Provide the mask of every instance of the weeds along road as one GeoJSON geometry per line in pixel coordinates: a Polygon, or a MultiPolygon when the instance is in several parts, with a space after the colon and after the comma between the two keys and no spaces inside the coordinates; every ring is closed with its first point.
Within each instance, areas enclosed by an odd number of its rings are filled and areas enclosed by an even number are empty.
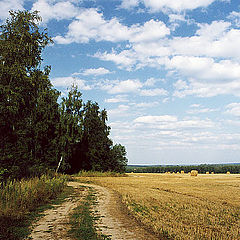
{"type": "Polygon", "coordinates": [[[76,208],[87,193],[90,188],[94,190],[97,198],[97,204],[92,206],[94,214],[99,217],[96,223],[98,231],[105,235],[110,236],[110,239],[115,240],[154,240],[158,238],[150,234],[131,217],[128,215],[127,211],[122,204],[119,196],[112,191],[100,186],[93,184],[74,182],[70,182],[67,184],[75,189],[75,197],[70,196],[60,205],[54,206],[54,208],[45,211],[43,217],[33,225],[32,233],[28,239],[39,240],[71,240],[71,239],[67,232],[71,229],[69,222],[69,214],[76,208]]]}

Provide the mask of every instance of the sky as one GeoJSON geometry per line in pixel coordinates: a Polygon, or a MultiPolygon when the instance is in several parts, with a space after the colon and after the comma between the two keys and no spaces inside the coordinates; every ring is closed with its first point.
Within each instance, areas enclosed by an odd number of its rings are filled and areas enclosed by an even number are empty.
{"type": "Polygon", "coordinates": [[[111,127],[111,137],[114,143],[120,143],[126,147],[129,164],[162,165],[200,164],[207,163],[240,163],[240,2],[236,0],[77,0],[0,0],[0,21],[4,22],[8,15],[8,10],[38,10],[42,18],[41,28],[47,28],[49,34],[53,39],[55,43],[45,49],[43,55],[43,66],[48,65],[52,66],[50,78],[54,87],[62,92],[62,96],[65,97],[71,85],[76,84],[83,95],[84,100],[90,100],[98,102],[101,108],[108,111],[108,123],[111,127]]]}

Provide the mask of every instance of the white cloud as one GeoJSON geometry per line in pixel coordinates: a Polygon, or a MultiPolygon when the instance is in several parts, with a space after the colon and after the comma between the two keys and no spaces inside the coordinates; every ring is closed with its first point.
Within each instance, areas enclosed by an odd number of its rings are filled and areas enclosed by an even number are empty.
{"type": "Polygon", "coordinates": [[[155,85],[155,84],[158,80],[159,79],[152,78],[148,78],[144,84],[146,86],[150,86],[151,87],[155,85]]]}
{"type": "Polygon", "coordinates": [[[24,10],[24,0],[1,0],[0,3],[0,19],[5,20],[8,16],[9,18],[9,11],[12,10],[24,10]]]}
{"type": "Polygon", "coordinates": [[[152,124],[157,124],[163,122],[177,122],[177,120],[178,120],[176,116],[166,115],[163,115],[159,116],[147,116],[139,117],[134,120],[135,123],[139,123],[152,124]]]}
{"type": "Polygon", "coordinates": [[[201,82],[195,79],[190,79],[188,84],[186,81],[186,87],[182,89],[175,89],[177,90],[173,93],[173,97],[174,96],[182,98],[189,95],[194,95],[200,97],[211,97],[221,95],[225,95],[229,94],[230,95],[240,96],[240,84],[238,80],[230,82],[219,83],[215,82],[211,83],[205,82],[201,82]]]}
{"type": "Polygon", "coordinates": [[[117,18],[113,18],[109,20],[104,19],[103,13],[97,11],[97,9],[89,8],[91,9],[85,9],[80,13],[79,13],[74,21],[69,24],[67,33],[64,37],[62,36],[56,36],[54,39],[57,43],[62,44],[68,44],[73,42],[80,43],[87,43],[92,39],[96,41],[108,41],[112,42],[127,41],[131,42],[148,41],[158,40],[163,37],[170,33],[170,31],[163,22],[156,20],[151,20],[146,22],[142,25],[133,25],[129,27],[121,24],[117,18]]]}
{"type": "Polygon", "coordinates": [[[126,3],[130,1],[122,0],[122,5],[120,6],[127,8],[127,9],[130,7],[136,6],[141,2],[148,8],[152,11],[154,12],[172,10],[170,11],[178,12],[186,10],[192,10],[201,7],[206,7],[208,6],[216,0],[193,0],[195,1],[189,0],[178,0],[180,1],[172,0],[140,0],[132,1],[130,0],[131,3],[126,3]]]}
{"type": "Polygon", "coordinates": [[[238,27],[240,27],[240,12],[239,12],[234,11],[230,13],[228,17],[228,19],[232,20],[234,24],[238,27]]]}
{"type": "Polygon", "coordinates": [[[214,112],[218,111],[218,109],[204,108],[194,108],[196,109],[191,109],[187,111],[188,114],[192,114],[207,113],[214,112]]]}
{"type": "Polygon", "coordinates": [[[120,6],[120,8],[129,9],[133,8],[134,7],[138,6],[140,0],[122,0],[122,2],[120,6]]]}
{"type": "Polygon", "coordinates": [[[156,21],[152,19],[151,21],[145,22],[143,26],[135,26],[133,25],[130,29],[130,31],[133,33],[129,36],[131,37],[128,39],[130,42],[150,42],[158,40],[170,34],[170,31],[163,22],[156,20],[156,21]]]}
{"type": "Polygon", "coordinates": [[[164,96],[168,95],[168,92],[164,89],[160,88],[157,88],[153,89],[145,89],[141,90],[140,95],[145,96],[164,96]]]}
{"type": "Polygon", "coordinates": [[[201,28],[200,29],[196,31],[196,35],[198,35],[206,38],[213,39],[218,39],[224,35],[231,25],[231,23],[222,21],[214,21],[210,23],[212,24],[203,23],[205,24],[199,24],[197,25],[201,28]]]}
{"type": "Polygon", "coordinates": [[[168,15],[169,19],[169,22],[172,22],[170,23],[175,22],[182,21],[182,22],[186,21],[185,16],[181,14],[170,14],[168,15]]]}
{"type": "Polygon", "coordinates": [[[158,105],[159,105],[159,103],[155,101],[156,102],[149,102],[135,103],[132,105],[138,108],[147,108],[154,107],[158,105]]]}
{"type": "Polygon", "coordinates": [[[120,68],[124,68],[130,71],[131,70],[133,65],[135,65],[137,60],[135,59],[136,57],[134,52],[125,50],[120,53],[119,54],[113,51],[112,53],[106,53],[108,52],[101,53],[99,52],[94,55],[94,57],[98,58],[105,61],[111,61],[118,65],[120,68]]]}
{"type": "Polygon", "coordinates": [[[109,93],[114,94],[123,93],[136,92],[144,85],[138,80],[133,80],[129,79],[129,80],[122,81],[117,84],[108,90],[109,93]]]}
{"type": "Polygon", "coordinates": [[[166,63],[168,68],[175,69],[185,76],[192,78],[196,78],[203,81],[214,82],[230,82],[239,79],[240,73],[240,64],[229,60],[223,60],[216,62],[211,58],[198,57],[182,56],[175,56],[166,63]]]}
{"type": "Polygon", "coordinates": [[[55,2],[50,0],[37,0],[34,4],[33,2],[32,10],[37,10],[39,11],[44,23],[46,23],[52,19],[60,20],[67,19],[71,19],[75,17],[79,14],[80,10],[80,9],[73,4],[72,1],[63,1],[63,0],[55,2]]]}
{"type": "Polygon", "coordinates": [[[57,87],[69,87],[73,84],[78,86],[78,88],[80,91],[83,90],[90,90],[93,88],[89,85],[87,85],[85,80],[80,79],[72,77],[56,77],[58,78],[53,78],[51,81],[54,86],[57,87]]]}
{"type": "Polygon", "coordinates": [[[117,108],[108,110],[109,119],[110,118],[112,118],[120,116],[122,117],[123,116],[129,116],[129,112],[127,111],[131,108],[127,105],[121,104],[123,105],[119,105],[117,108]]]}
{"type": "Polygon", "coordinates": [[[240,117],[240,103],[230,103],[232,104],[228,104],[226,107],[226,109],[227,109],[225,113],[230,114],[234,116],[240,117]]]}
{"type": "Polygon", "coordinates": [[[105,98],[104,102],[109,103],[116,103],[125,102],[129,102],[129,101],[126,97],[128,96],[125,95],[116,95],[115,97],[106,99],[105,98]]]}
{"type": "Polygon", "coordinates": [[[85,69],[81,74],[85,76],[92,75],[96,76],[103,75],[111,73],[109,70],[101,67],[96,69],[95,68],[85,69]]]}
{"type": "Polygon", "coordinates": [[[179,130],[190,129],[199,129],[212,128],[216,126],[216,124],[209,119],[205,119],[205,120],[195,118],[191,119],[186,119],[180,120],[175,116],[171,115],[167,115],[153,116],[149,115],[151,116],[145,116],[136,118],[133,123],[140,124],[138,127],[145,123],[144,127],[155,129],[166,129],[164,130],[173,129],[179,130]]]}
{"type": "Polygon", "coordinates": [[[240,30],[231,27],[231,23],[222,21],[214,21],[210,24],[198,24],[200,29],[196,31],[195,35],[190,37],[176,37],[169,41],[169,46],[173,53],[181,55],[197,56],[201,56],[221,58],[239,58],[240,51],[238,47],[238,44],[240,40],[240,30]]]}

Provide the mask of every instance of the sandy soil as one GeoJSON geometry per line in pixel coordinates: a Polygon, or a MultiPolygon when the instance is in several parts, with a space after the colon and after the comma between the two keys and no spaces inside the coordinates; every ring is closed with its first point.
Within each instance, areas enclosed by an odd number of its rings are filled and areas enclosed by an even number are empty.
{"type": "Polygon", "coordinates": [[[98,221],[97,224],[104,235],[109,235],[112,240],[152,240],[159,239],[149,233],[141,226],[136,221],[136,220],[127,214],[127,210],[122,205],[120,197],[114,192],[106,188],[97,185],[87,184],[85,185],[93,188],[97,191],[98,203],[95,207],[101,217],[98,221]]]}
{"type": "MultiPolygon", "coordinates": [[[[53,205],[54,209],[49,209],[44,212],[44,216],[35,223],[34,223],[31,235],[26,239],[41,240],[70,240],[72,239],[67,236],[67,232],[70,228],[69,223],[69,215],[72,210],[76,207],[77,207],[78,203],[81,199],[76,197],[76,198],[71,197],[70,195],[61,205],[53,205]]],[[[84,191],[84,189],[80,188],[80,184],[76,182],[69,182],[67,186],[71,186],[76,189],[74,190],[77,191],[84,191]]],[[[84,192],[80,192],[82,193],[78,195],[84,196],[84,192]]]]}
{"type": "MultiPolygon", "coordinates": [[[[100,217],[97,223],[97,228],[104,234],[109,236],[113,240],[151,240],[158,239],[146,231],[132,218],[128,215],[126,209],[122,206],[120,198],[117,194],[103,187],[97,185],[84,183],[73,182],[69,182],[68,185],[74,187],[76,191],[86,191],[78,195],[82,196],[87,192],[87,188],[84,190],[79,187],[84,186],[93,188],[96,192],[97,196],[97,204],[93,207],[94,209],[100,217]]],[[[45,211],[43,217],[33,225],[33,229],[31,234],[28,239],[39,240],[72,240],[67,236],[67,232],[70,227],[68,223],[69,219],[68,217],[71,211],[77,206],[78,202],[82,200],[79,198],[73,198],[70,196],[65,202],[60,205],[54,206],[56,208],[45,211]]]]}

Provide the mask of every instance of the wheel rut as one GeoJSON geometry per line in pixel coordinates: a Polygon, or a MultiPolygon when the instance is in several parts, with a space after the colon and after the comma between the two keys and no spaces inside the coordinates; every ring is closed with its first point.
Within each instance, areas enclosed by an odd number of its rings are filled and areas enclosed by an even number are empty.
{"type": "Polygon", "coordinates": [[[26,239],[41,240],[72,240],[68,234],[68,230],[71,228],[69,224],[69,216],[75,207],[77,207],[82,198],[83,198],[90,187],[96,192],[97,204],[93,206],[93,212],[97,214],[98,218],[96,221],[96,229],[103,234],[109,236],[109,239],[116,240],[152,240],[159,239],[144,229],[135,219],[128,215],[126,210],[122,204],[119,196],[114,192],[104,187],[98,185],[78,182],[69,182],[68,185],[72,187],[77,191],[81,191],[77,197],[69,196],[61,205],[57,205],[52,209],[46,210],[43,217],[33,224],[31,235],[26,239]]]}

